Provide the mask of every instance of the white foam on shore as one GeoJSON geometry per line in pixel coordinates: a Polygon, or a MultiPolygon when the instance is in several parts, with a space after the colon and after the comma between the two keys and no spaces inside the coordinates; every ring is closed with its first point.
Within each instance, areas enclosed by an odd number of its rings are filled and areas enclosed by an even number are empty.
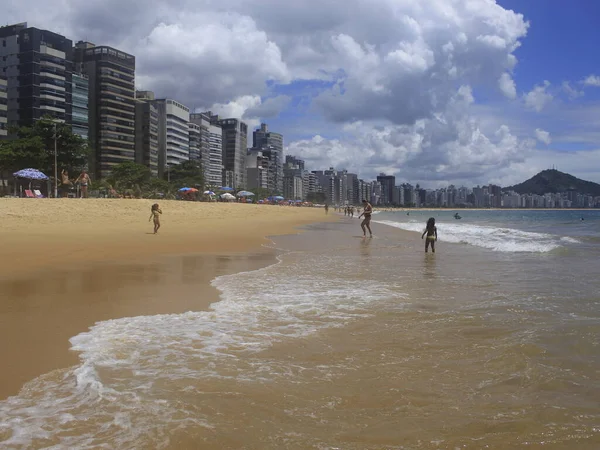
{"type": "MultiPolygon", "coordinates": [[[[455,223],[442,223],[435,223],[438,229],[439,239],[442,242],[462,243],[476,246],[500,252],[524,252],[545,253],[561,247],[561,242],[578,243],[576,239],[568,237],[562,237],[549,234],[523,231],[516,229],[471,224],[467,222],[455,223]]],[[[375,222],[409,231],[422,233],[425,227],[423,222],[413,220],[406,222],[383,220],[375,222]]]]}
{"type": "Polygon", "coordinates": [[[396,286],[373,281],[355,279],[346,275],[352,268],[353,261],[343,257],[305,254],[283,255],[283,262],[260,270],[219,277],[212,282],[222,293],[220,302],[214,303],[209,311],[125,318],[99,322],[88,331],[71,338],[72,349],[80,352],[81,364],[76,368],[43,376],[28,384],[20,394],[0,403],[0,447],[97,448],[103,445],[111,448],[160,447],[168,445],[168,430],[188,426],[210,427],[212,418],[177,403],[164,400],[163,391],[178,393],[193,386],[198,379],[214,378],[251,381],[290,376],[285,367],[266,371],[257,354],[271,346],[308,336],[331,327],[341,327],[349,322],[372,314],[373,302],[393,301],[396,305],[404,296],[396,286]]]}

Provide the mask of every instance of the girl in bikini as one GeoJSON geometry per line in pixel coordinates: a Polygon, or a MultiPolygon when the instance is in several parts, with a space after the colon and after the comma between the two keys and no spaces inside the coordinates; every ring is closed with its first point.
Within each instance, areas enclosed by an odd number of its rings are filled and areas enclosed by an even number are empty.
{"type": "Polygon", "coordinates": [[[427,235],[425,245],[425,251],[427,254],[429,245],[431,246],[432,253],[435,253],[435,241],[437,241],[437,228],[435,225],[435,220],[432,216],[427,222],[425,231],[422,235],[422,240],[426,233],[427,235]]]}
{"type": "Polygon", "coordinates": [[[163,213],[160,209],[158,204],[153,204],[151,208],[151,214],[149,220],[149,221],[153,219],[154,219],[154,234],[158,233],[157,232],[160,227],[160,220],[159,215],[163,213]]]}

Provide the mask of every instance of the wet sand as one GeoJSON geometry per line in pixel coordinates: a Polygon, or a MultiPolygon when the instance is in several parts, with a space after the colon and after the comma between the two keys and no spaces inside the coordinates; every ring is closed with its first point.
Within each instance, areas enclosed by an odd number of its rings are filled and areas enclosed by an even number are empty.
{"type": "Polygon", "coordinates": [[[0,360],[4,364],[0,376],[0,399],[17,394],[25,382],[45,373],[77,363],[77,354],[69,351],[69,338],[85,331],[96,322],[130,316],[164,314],[204,310],[218,298],[218,292],[209,284],[216,276],[257,269],[275,261],[274,251],[260,245],[270,242],[264,236],[296,233],[299,225],[337,219],[331,215],[326,217],[322,209],[215,203],[160,201],[162,227],[157,235],[152,234],[152,224],[148,222],[151,200],[0,199],[0,249],[0,342],[0,360]]]}

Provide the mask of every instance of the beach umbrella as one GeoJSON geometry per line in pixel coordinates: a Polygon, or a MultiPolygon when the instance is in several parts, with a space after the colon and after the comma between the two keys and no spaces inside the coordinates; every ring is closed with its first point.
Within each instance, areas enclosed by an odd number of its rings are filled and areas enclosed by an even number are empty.
{"type": "Polygon", "coordinates": [[[202,193],[205,195],[215,195],[215,193],[213,191],[209,190],[205,191],[202,193]]]}
{"type": "Polygon", "coordinates": [[[226,199],[235,199],[235,196],[229,193],[224,193],[223,195],[222,193],[220,197],[226,199]]]}
{"type": "Polygon", "coordinates": [[[254,196],[255,194],[251,192],[247,191],[240,191],[235,195],[238,197],[245,197],[254,196]]]}
{"type": "Polygon", "coordinates": [[[50,178],[40,171],[36,169],[26,168],[13,173],[13,176],[17,178],[22,178],[32,180],[47,180],[50,178]]]}
{"type": "Polygon", "coordinates": [[[282,196],[274,196],[273,199],[279,201],[284,200],[284,197],[282,196]]]}
{"type": "Polygon", "coordinates": [[[224,191],[233,191],[234,189],[230,187],[224,186],[225,187],[220,187],[219,190],[224,191]]]}
{"type": "Polygon", "coordinates": [[[186,192],[191,190],[192,189],[194,188],[187,187],[183,187],[181,188],[177,191],[182,192],[186,192]]]}

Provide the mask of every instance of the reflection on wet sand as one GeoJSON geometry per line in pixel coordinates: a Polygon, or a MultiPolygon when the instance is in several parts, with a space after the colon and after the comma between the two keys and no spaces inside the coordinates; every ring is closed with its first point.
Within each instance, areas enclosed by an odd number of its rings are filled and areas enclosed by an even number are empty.
{"type": "Polygon", "coordinates": [[[436,257],[435,253],[425,253],[423,263],[423,271],[425,279],[435,279],[437,276],[436,261],[436,257]]]}
{"type": "Polygon", "coordinates": [[[257,269],[275,261],[272,251],[262,251],[251,254],[213,255],[191,255],[137,263],[89,265],[78,270],[56,270],[37,273],[30,278],[0,280],[0,342],[7,344],[0,346],[0,357],[4,370],[0,371],[0,398],[16,394],[25,382],[54,369],[67,367],[77,362],[77,355],[69,350],[69,338],[85,331],[96,322],[110,319],[143,315],[164,314],[206,309],[210,303],[218,299],[218,292],[210,285],[210,281],[219,275],[257,269]]]}

